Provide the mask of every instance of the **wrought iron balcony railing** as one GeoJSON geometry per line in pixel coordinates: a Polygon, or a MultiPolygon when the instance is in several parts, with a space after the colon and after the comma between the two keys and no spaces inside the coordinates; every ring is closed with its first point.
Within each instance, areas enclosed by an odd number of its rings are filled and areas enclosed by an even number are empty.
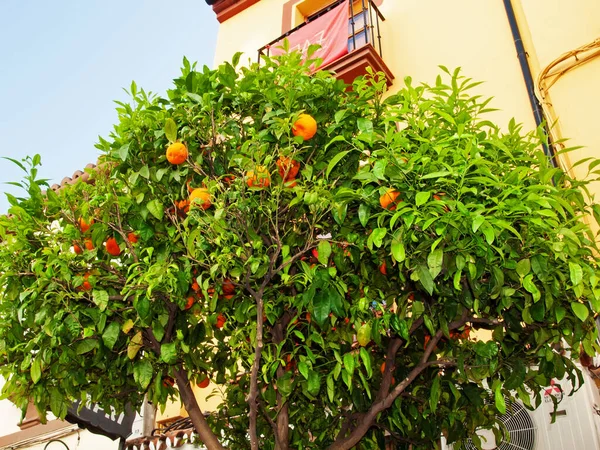
{"type": "Polygon", "coordinates": [[[273,45],[281,42],[286,38],[307,25],[330,11],[342,3],[348,3],[348,54],[369,44],[373,47],[381,59],[382,55],[381,34],[380,22],[386,21],[384,17],[372,0],[337,0],[318,12],[307,17],[305,22],[290,30],[277,38],[266,44],[258,50],[258,58],[259,62],[262,55],[270,56],[270,50],[273,45]]]}

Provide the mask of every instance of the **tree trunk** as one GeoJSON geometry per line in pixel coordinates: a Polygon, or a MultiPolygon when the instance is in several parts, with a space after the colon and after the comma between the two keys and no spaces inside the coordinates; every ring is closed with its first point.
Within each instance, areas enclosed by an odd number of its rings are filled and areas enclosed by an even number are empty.
{"type": "Polygon", "coordinates": [[[198,435],[208,450],[225,450],[214,433],[210,428],[196,400],[186,373],[182,367],[175,369],[175,376],[182,401],[198,435]]]}

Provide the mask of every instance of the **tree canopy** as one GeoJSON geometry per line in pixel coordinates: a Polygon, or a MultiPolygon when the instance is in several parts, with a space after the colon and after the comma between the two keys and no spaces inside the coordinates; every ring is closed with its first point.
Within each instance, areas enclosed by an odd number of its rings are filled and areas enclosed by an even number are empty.
{"type": "Polygon", "coordinates": [[[537,134],[525,134],[513,120],[504,130],[483,117],[490,102],[470,93],[479,84],[446,67],[432,85],[413,85],[410,77],[396,94],[388,95],[383,75],[371,73],[356,80],[351,90],[327,72],[310,73],[313,62],[293,53],[239,69],[239,56],[215,69],[198,70],[185,59],[181,75],[163,98],[130,85],[131,103],[118,103],[119,120],[110,137],[96,144],[103,154],[88,180],[53,191],[37,178],[38,156],[14,162],[24,171],[24,198],[9,196],[10,214],[0,218],[0,371],[7,381],[2,394],[24,409],[31,398],[39,410],[63,417],[72,401],[80,399],[120,410],[128,403],[138,408],[145,395],[157,406],[179,394],[203,443],[210,449],[317,449],[382,449],[387,441],[399,448],[432,449],[444,434],[450,442],[470,437],[478,427],[487,426],[518,397],[526,406],[540,404],[540,388],[565,375],[577,385],[580,374],[572,360],[582,351],[595,354],[594,312],[600,307],[597,247],[585,218],[599,215],[586,190],[587,181],[575,180],[546,157],[537,134]],[[206,385],[206,377],[220,386],[221,407],[205,419],[192,393],[191,384],[206,385]]]}

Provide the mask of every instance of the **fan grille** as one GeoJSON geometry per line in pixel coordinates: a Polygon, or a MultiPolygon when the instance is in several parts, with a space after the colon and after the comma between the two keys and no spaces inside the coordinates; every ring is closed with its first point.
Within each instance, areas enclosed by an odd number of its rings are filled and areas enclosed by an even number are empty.
{"type": "MultiPolygon", "coordinates": [[[[505,430],[508,434],[508,438],[496,444],[495,450],[534,450],[535,446],[535,425],[528,411],[520,404],[507,401],[507,413],[498,416],[498,420],[505,428],[505,430]]],[[[456,450],[478,450],[469,437],[462,445],[456,446],[456,450]]]]}

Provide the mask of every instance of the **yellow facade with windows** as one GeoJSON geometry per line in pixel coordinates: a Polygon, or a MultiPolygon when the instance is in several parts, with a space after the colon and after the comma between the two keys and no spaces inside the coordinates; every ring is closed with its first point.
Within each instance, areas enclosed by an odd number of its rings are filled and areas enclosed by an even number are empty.
{"type": "MultiPolygon", "coordinates": [[[[400,90],[405,76],[410,76],[417,82],[433,82],[441,64],[451,69],[461,66],[463,75],[485,82],[476,89],[485,97],[494,97],[491,107],[498,108],[487,118],[504,127],[513,116],[526,131],[534,129],[536,124],[507,13],[507,7],[511,8],[522,40],[536,95],[542,105],[546,121],[553,124],[551,132],[554,143],[568,137],[567,146],[583,146],[558,162],[569,171],[576,161],[589,156],[598,156],[600,148],[600,134],[596,131],[600,118],[597,106],[600,102],[600,2],[596,0],[485,0],[458,0],[451,2],[443,0],[379,0],[375,2],[385,19],[380,25],[382,58],[395,77],[389,91],[400,90]]],[[[239,0],[238,10],[220,23],[214,65],[231,59],[234,53],[240,51],[244,53],[241,61],[256,61],[258,49],[281,36],[284,32],[302,23],[307,17],[330,4],[333,0],[239,0]]],[[[587,175],[586,164],[573,169],[572,173],[579,177],[587,175]]],[[[559,151],[563,144],[556,144],[555,149],[559,151]]],[[[363,0],[357,0],[358,8],[363,0]]],[[[593,192],[600,191],[597,185],[593,192]]]]}
{"type": "MultiPolygon", "coordinates": [[[[405,77],[410,76],[416,82],[433,82],[440,72],[439,64],[452,69],[461,67],[463,75],[484,83],[475,88],[482,97],[494,97],[491,106],[498,109],[487,117],[504,128],[512,117],[528,132],[537,126],[523,70],[525,60],[530,73],[531,88],[543,110],[545,120],[551,124],[551,135],[555,152],[562,148],[561,140],[568,138],[566,145],[583,147],[565,156],[557,158],[559,163],[577,177],[586,177],[585,165],[572,168],[574,162],[590,156],[600,157],[600,134],[597,129],[600,119],[597,109],[600,102],[600,2],[595,0],[456,0],[372,0],[385,19],[379,23],[381,40],[380,57],[395,77],[389,91],[394,93],[403,86],[405,77]],[[520,34],[526,57],[521,62],[518,57],[514,31],[511,27],[510,14],[514,16],[512,24],[520,34]]],[[[257,61],[259,49],[301,24],[309,17],[332,4],[333,0],[218,0],[211,2],[220,22],[214,65],[230,60],[236,52],[243,52],[241,62],[248,64],[257,61]]],[[[179,403],[174,403],[156,417],[159,422],[187,415],[179,403]]],[[[206,401],[207,390],[196,392],[204,411],[214,410],[219,401],[218,396],[206,401]]],[[[354,11],[359,12],[363,5],[369,6],[370,0],[354,0],[354,11]]],[[[600,184],[592,192],[600,195],[600,184]]],[[[379,40],[375,39],[374,46],[379,48],[379,40]]]]}

